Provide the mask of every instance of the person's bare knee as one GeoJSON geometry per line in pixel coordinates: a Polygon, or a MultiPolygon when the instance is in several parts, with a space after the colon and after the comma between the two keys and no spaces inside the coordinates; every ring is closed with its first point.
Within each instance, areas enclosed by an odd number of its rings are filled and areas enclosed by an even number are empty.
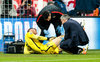
{"type": "Polygon", "coordinates": [[[59,45],[61,40],[63,39],[61,38],[65,36],[63,35],[64,36],[60,36],[56,38],[53,40],[52,41],[58,46],[59,45]]]}

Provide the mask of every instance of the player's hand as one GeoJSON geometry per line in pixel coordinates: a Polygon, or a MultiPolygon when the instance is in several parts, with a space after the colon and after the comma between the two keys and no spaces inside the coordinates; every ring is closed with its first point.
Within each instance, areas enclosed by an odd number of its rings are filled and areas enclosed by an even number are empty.
{"type": "Polygon", "coordinates": [[[56,29],[57,33],[61,33],[61,27],[59,25],[56,29]]]}
{"type": "Polygon", "coordinates": [[[43,30],[43,31],[45,35],[49,34],[48,30],[43,30]]]}
{"type": "Polygon", "coordinates": [[[48,37],[49,42],[50,41],[56,38],[57,37],[48,37]]]}

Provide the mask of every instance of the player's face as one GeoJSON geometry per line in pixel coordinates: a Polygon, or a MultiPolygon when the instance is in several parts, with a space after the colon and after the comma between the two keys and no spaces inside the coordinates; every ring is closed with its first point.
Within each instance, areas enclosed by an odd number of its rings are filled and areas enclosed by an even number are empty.
{"type": "Polygon", "coordinates": [[[36,35],[37,34],[37,30],[35,28],[34,30],[34,34],[36,35]]]}
{"type": "Polygon", "coordinates": [[[51,15],[50,13],[47,19],[47,21],[50,21],[51,19],[51,15]]]}
{"type": "Polygon", "coordinates": [[[62,24],[66,23],[64,21],[64,19],[61,19],[62,24]]]}
{"type": "Polygon", "coordinates": [[[31,32],[36,35],[37,34],[37,30],[35,29],[31,29],[31,32]]]}

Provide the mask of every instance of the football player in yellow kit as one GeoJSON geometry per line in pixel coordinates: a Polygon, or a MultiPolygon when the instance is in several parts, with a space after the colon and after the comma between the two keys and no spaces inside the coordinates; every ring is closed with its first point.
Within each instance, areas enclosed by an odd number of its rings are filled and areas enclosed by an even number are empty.
{"type": "Polygon", "coordinates": [[[50,40],[49,39],[49,38],[41,36],[37,36],[36,33],[37,35],[37,30],[34,28],[30,28],[25,36],[25,40],[24,53],[25,54],[37,53],[44,54],[58,54],[61,49],[60,50],[59,44],[60,46],[60,41],[62,40],[64,36],[63,35],[55,38],[56,39],[52,39],[50,40]],[[38,40],[49,40],[48,44],[47,42],[47,44],[44,45],[38,40]]]}

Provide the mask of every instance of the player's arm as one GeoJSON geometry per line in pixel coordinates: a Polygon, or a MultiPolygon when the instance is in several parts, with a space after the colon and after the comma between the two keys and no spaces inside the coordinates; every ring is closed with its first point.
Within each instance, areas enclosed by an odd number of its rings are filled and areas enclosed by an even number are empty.
{"type": "Polygon", "coordinates": [[[38,36],[38,40],[48,40],[48,38],[43,36],[38,36]]]}
{"type": "Polygon", "coordinates": [[[30,32],[29,31],[26,35],[27,37],[39,40],[48,40],[48,38],[43,36],[39,36],[34,34],[30,32]]]}

